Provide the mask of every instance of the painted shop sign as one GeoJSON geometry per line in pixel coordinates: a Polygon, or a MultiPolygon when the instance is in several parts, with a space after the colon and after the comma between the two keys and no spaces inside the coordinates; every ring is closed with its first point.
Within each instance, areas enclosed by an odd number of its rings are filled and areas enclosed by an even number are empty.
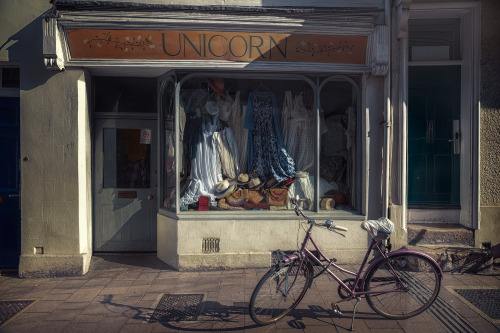
{"type": "Polygon", "coordinates": [[[259,61],[282,62],[345,63],[352,64],[364,64],[366,58],[367,36],[338,36],[303,34],[284,34],[239,32],[191,31],[133,30],[68,29],[67,33],[70,53],[73,59],[151,59],[174,60],[223,60],[248,62],[259,61]]]}

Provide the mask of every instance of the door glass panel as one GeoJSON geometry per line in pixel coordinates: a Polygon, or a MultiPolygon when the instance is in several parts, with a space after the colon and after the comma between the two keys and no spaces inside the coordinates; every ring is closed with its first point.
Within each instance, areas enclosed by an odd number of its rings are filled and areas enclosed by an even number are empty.
{"type": "Polygon", "coordinates": [[[150,188],[150,145],[145,137],[150,130],[146,129],[121,129],[107,128],[103,130],[104,145],[103,178],[104,188],[150,188]]]}

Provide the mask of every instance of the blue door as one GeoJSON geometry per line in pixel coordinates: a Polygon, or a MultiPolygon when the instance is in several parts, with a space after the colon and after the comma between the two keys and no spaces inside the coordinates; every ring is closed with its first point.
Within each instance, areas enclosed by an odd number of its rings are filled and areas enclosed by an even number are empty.
{"type": "Polygon", "coordinates": [[[459,137],[461,70],[460,66],[421,66],[409,68],[409,99],[408,122],[408,204],[413,205],[436,206],[453,206],[458,207],[460,203],[460,154],[459,137]]]}
{"type": "Polygon", "coordinates": [[[0,267],[17,267],[19,263],[20,249],[20,223],[19,178],[19,142],[19,98],[2,98],[0,100],[0,201],[0,267]]]}

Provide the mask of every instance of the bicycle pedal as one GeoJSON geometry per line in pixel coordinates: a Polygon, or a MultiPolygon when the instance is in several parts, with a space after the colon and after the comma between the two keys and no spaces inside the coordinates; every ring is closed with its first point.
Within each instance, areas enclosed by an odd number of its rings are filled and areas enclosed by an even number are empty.
{"type": "Polygon", "coordinates": [[[331,305],[331,307],[335,315],[342,316],[342,312],[339,307],[336,303],[332,302],[331,305]]]}

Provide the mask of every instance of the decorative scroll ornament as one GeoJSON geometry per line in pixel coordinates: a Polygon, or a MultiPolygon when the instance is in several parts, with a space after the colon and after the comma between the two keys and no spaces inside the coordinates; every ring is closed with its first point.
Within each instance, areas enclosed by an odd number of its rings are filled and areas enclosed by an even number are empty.
{"type": "Polygon", "coordinates": [[[390,37],[389,32],[389,27],[386,25],[376,25],[372,38],[372,59],[371,63],[372,71],[371,70],[372,75],[381,76],[387,75],[389,68],[389,59],[390,45],[389,41],[390,37]]]}
{"type": "Polygon", "coordinates": [[[397,24],[396,28],[397,38],[399,39],[406,38],[408,34],[408,21],[410,13],[410,8],[411,0],[395,0],[394,5],[396,16],[396,24],[397,24]]]}
{"type": "Polygon", "coordinates": [[[54,16],[50,18],[42,20],[43,30],[43,51],[44,63],[47,68],[51,70],[55,70],[60,71],[64,70],[64,60],[62,48],[62,44],[60,38],[60,34],[57,25],[57,20],[54,16]]]}

